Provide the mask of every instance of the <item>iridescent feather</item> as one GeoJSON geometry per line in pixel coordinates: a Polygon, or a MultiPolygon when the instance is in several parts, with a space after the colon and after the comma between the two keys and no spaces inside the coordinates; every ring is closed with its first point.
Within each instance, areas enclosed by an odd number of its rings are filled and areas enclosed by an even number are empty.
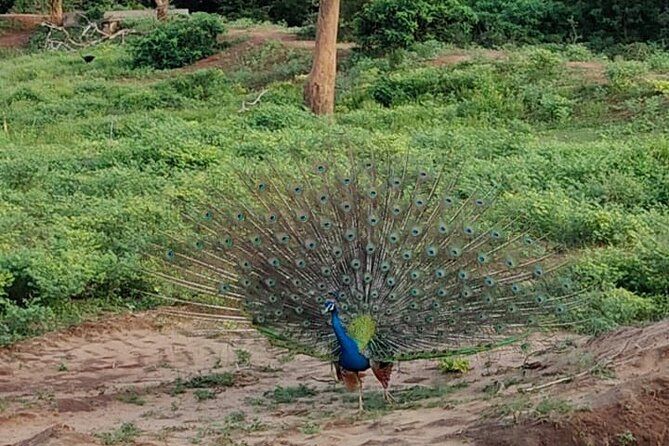
{"type": "Polygon", "coordinates": [[[416,167],[408,156],[359,159],[351,155],[345,159],[291,164],[290,170],[271,167],[261,175],[242,171],[237,175],[245,193],[230,193],[213,189],[205,203],[190,203],[184,218],[194,237],[177,236],[170,247],[157,247],[154,257],[161,266],[151,270],[157,277],[183,291],[168,297],[209,307],[224,307],[222,319],[241,323],[247,321],[276,344],[336,362],[340,349],[328,317],[321,314],[327,297],[334,296],[341,320],[362,351],[372,362],[374,373],[387,381],[394,361],[439,357],[457,350],[490,348],[515,341],[534,328],[556,328],[569,325],[569,313],[580,305],[580,292],[557,274],[566,259],[518,228],[515,219],[493,219],[489,212],[495,201],[496,191],[469,191],[459,183],[459,170],[416,167]]]}

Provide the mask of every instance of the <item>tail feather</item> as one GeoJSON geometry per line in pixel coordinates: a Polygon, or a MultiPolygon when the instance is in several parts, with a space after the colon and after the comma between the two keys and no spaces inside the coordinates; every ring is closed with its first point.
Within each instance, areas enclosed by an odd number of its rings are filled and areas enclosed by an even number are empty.
{"type": "MultiPolygon", "coordinates": [[[[347,161],[332,154],[327,162],[317,162],[309,167],[296,161],[292,172],[270,165],[264,175],[239,172],[237,185],[245,189],[234,194],[212,191],[206,204],[190,206],[184,219],[192,230],[171,238],[172,246],[153,257],[155,264],[167,267],[153,272],[158,279],[205,297],[206,304],[228,309],[237,308],[253,322],[254,326],[272,334],[273,338],[318,355],[335,355],[337,346],[328,320],[320,312],[328,293],[335,293],[344,323],[366,314],[374,318],[377,329],[368,347],[370,356],[378,361],[442,355],[449,350],[501,344],[533,327],[569,325],[570,321],[563,316],[580,305],[581,292],[557,275],[569,258],[559,255],[525,231],[513,232],[519,221],[515,217],[496,219],[488,212],[499,198],[497,190],[467,192],[460,182],[460,168],[451,173],[445,164],[434,172],[414,166],[410,156],[358,159],[350,153],[347,161]]],[[[174,302],[191,299],[180,295],[174,302]]]]}

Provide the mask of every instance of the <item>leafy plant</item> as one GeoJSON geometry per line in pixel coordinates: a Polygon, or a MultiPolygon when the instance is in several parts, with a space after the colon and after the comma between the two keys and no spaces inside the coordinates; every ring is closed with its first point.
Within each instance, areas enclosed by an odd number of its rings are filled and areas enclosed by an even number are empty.
{"type": "Polygon", "coordinates": [[[193,392],[195,397],[198,401],[202,401],[216,398],[216,395],[212,390],[208,389],[197,389],[193,392]]]}
{"type": "Polygon", "coordinates": [[[251,360],[251,356],[250,352],[244,349],[237,349],[236,351],[235,349],[236,364],[241,367],[247,366],[250,365],[251,360]]]}
{"type": "Polygon", "coordinates": [[[141,430],[132,422],[126,422],[116,429],[112,431],[108,432],[96,433],[95,436],[99,438],[104,445],[112,445],[131,442],[141,434],[141,430]]]}
{"type": "Polygon", "coordinates": [[[218,48],[217,38],[224,30],[221,20],[216,16],[203,13],[197,13],[186,18],[176,17],[157,27],[149,34],[136,39],[131,42],[130,48],[134,65],[138,67],[149,66],[157,69],[178,68],[214,54],[218,48]]]}
{"type": "Polygon", "coordinates": [[[443,373],[459,373],[463,374],[468,372],[471,368],[471,364],[467,358],[454,356],[455,357],[450,357],[442,358],[439,362],[438,366],[439,370],[443,373]]]}

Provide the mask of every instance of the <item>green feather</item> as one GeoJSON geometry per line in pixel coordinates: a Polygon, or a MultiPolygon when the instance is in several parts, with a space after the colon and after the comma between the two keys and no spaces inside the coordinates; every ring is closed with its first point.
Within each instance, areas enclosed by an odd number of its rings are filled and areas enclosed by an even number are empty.
{"type": "Polygon", "coordinates": [[[347,328],[347,333],[356,343],[360,351],[365,350],[376,333],[376,323],[370,315],[361,315],[352,319],[347,328]]]}

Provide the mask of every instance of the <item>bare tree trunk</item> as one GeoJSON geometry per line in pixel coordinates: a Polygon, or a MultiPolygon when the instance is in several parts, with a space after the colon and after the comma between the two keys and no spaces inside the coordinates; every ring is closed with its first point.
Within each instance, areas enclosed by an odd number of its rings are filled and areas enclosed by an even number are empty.
{"type": "Polygon", "coordinates": [[[50,0],[50,21],[53,25],[62,27],[64,25],[63,4],[63,0],[50,0]]]}
{"type": "Polygon", "coordinates": [[[168,18],[168,14],[169,0],[155,0],[157,7],[156,9],[157,19],[162,22],[166,21],[168,18]]]}
{"type": "Polygon", "coordinates": [[[340,6],[340,0],[320,0],[313,64],[305,90],[305,101],[314,114],[323,115],[334,113],[337,48],[337,36],[340,6]]]}

